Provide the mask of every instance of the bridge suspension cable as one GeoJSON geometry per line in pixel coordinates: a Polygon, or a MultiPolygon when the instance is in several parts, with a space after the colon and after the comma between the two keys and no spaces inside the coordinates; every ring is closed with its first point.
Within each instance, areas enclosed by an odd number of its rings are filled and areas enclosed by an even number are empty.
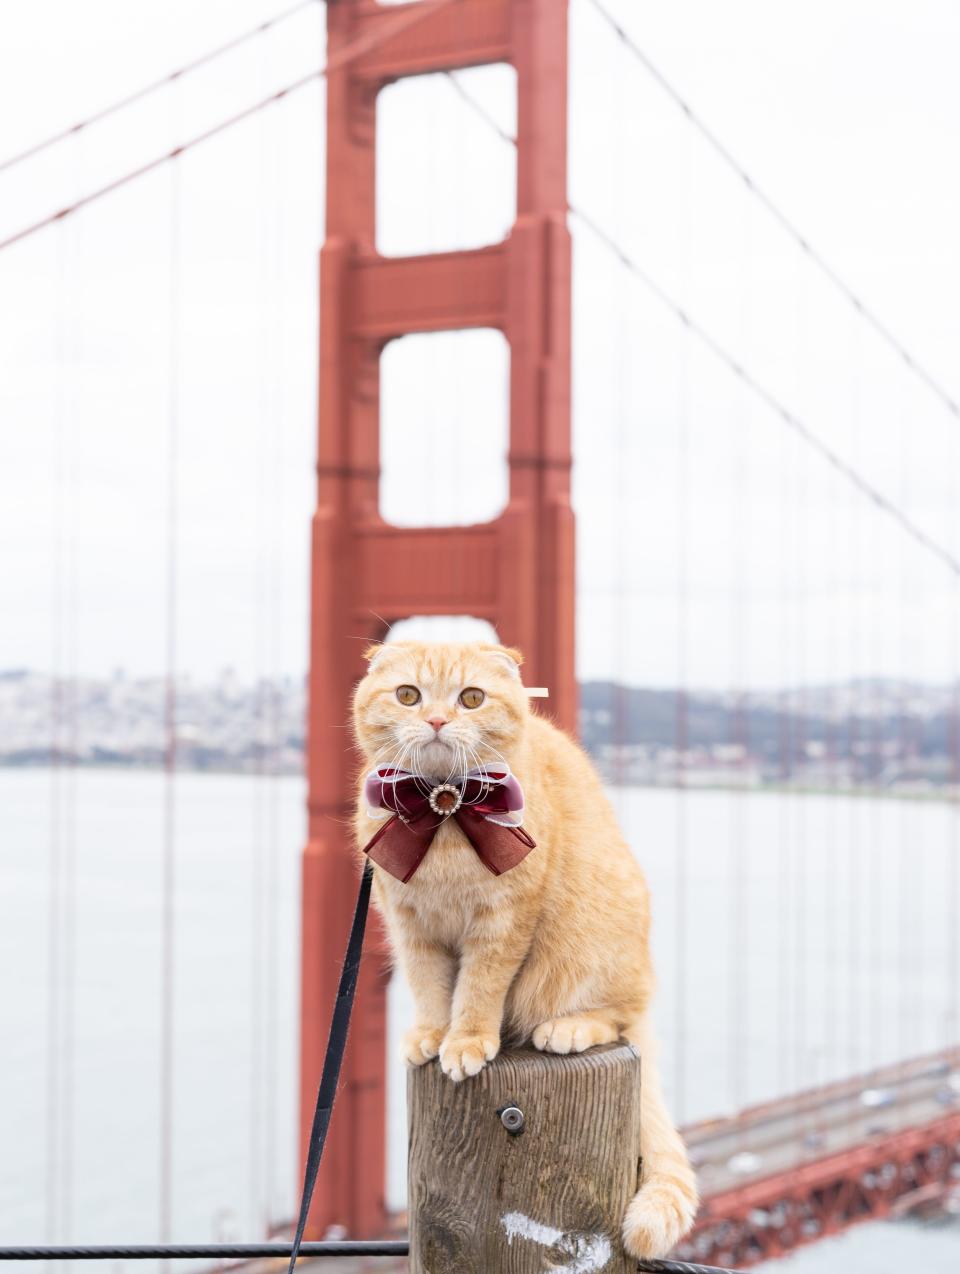
{"type": "Polygon", "coordinates": [[[200,133],[59,209],[16,231],[0,241],[0,251],[10,247],[155,170],[317,80],[321,79],[358,57],[373,50],[394,36],[421,22],[439,10],[448,7],[454,0],[422,0],[408,11],[401,11],[395,21],[383,23],[380,30],[359,38],[328,59],[325,64],[290,82],[273,93],[226,118],[200,133]]]}
{"type": "Polygon", "coordinates": [[[742,364],[645,271],[597,221],[570,204],[570,213],[613,254],[628,271],[729,369],[754,396],[758,398],[828,464],[842,476],[878,509],[899,525],[900,529],[924,549],[939,559],[953,575],[960,579],[960,559],[921,528],[905,510],[884,494],[813,431],[808,424],[789,408],[742,364]]]}
{"type": "MultiPolygon", "coordinates": [[[[889,517],[922,548],[939,559],[960,580],[960,559],[921,528],[902,507],[885,495],[856,468],[841,457],[803,420],[758,379],[680,304],[656,282],[599,222],[573,204],[568,204],[568,210],[626,269],[741,381],[744,386],[790,428],[831,467],[843,477],[879,510],[889,517]]],[[[481,104],[466,91],[453,73],[447,72],[459,95],[498,136],[515,146],[517,140],[506,132],[481,104]]]]}
{"type": "Polygon", "coordinates": [[[296,4],[178,67],[160,78],[130,93],[54,134],[0,161],[1,173],[35,156],[132,105],[175,83],[191,73],[218,60],[258,36],[283,23],[302,11],[325,0],[301,0],[296,4]]]}
{"type": "Polygon", "coordinates": [[[956,419],[960,420],[960,403],[905,345],[875,311],[868,306],[834,266],[825,258],[744,166],[626,30],[621,26],[600,0],[587,0],[651,78],[676,105],[713,150],[801,251],[879,337],[956,419]]]}

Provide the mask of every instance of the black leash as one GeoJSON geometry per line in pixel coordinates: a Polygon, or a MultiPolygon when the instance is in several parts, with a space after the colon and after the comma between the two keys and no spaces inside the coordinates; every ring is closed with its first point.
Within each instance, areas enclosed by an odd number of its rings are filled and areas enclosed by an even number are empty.
{"type": "Polygon", "coordinates": [[[363,871],[347,948],[338,988],[311,1130],[297,1227],[290,1256],[288,1274],[293,1274],[303,1238],[337,1090],[356,990],[374,866],[367,861],[363,871]]]}

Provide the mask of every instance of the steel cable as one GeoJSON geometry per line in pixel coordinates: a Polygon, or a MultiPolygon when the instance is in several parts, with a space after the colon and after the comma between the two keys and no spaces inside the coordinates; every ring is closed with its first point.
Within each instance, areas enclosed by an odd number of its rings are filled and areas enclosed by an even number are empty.
{"type": "Polygon", "coordinates": [[[571,205],[570,212],[600,241],[604,244],[662,305],[671,310],[677,319],[760,400],[809,447],[882,512],[892,519],[906,535],[942,562],[954,576],[960,579],[960,560],[948,549],[922,530],[902,508],[887,497],[866,478],[827,444],[797,415],[759,381],[649,275],[626,252],[595,220],[571,205]]]}
{"type": "MultiPolygon", "coordinates": [[[[879,490],[851,464],[847,462],[815,433],[810,426],[763,384],[654,280],[596,220],[573,204],[568,204],[568,211],[599,240],[680,322],[760,400],[831,467],[853,486],[879,510],[887,515],[915,542],[940,560],[960,580],[960,559],[917,525],[903,509],[879,490]]],[[[502,139],[515,146],[515,139],[505,132],[477,101],[458,84],[458,92],[502,139]]],[[[447,76],[456,83],[456,76],[448,71],[447,76]]]]}
{"type": "Polygon", "coordinates": [[[21,228],[0,241],[0,251],[20,242],[177,158],[186,152],[221,134],[232,127],[347,64],[355,58],[373,50],[390,38],[421,22],[438,10],[447,7],[454,0],[423,0],[411,7],[412,13],[402,9],[396,21],[382,23],[381,30],[357,39],[323,65],[290,82],[275,92],[226,118],[209,128],[67,205],[21,228]]]}
{"type": "MultiPolygon", "coordinates": [[[[203,1259],[284,1258],[291,1254],[291,1244],[287,1243],[245,1244],[46,1246],[0,1246],[0,1261],[82,1260],[203,1259]]],[[[345,1241],[303,1242],[300,1247],[300,1257],[317,1258],[351,1256],[382,1256],[401,1257],[409,1255],[408,1240],[345,1241]]],[[[637,1270],[647,1274],[738,1274],[734,1270],[688,1262],[664,1259],[638,1261],[637,1270]]]]}
{"type": "Polygon", "coordinates": [[[960,404],[932,373],[928,371],[822,255],[758,183],[640,47],[599,0],[587,0],[658,86],[663,90],[726,165],[730,168],[754,197],[811,262],[905,365],[939,400],[949,413],[960,421],[960,404]]]}
{"type": "Polygon", "coordinates": [[[173,70],[167,74],[37,143],[0,161],[0,172],[7,170],[37,155],[164,88],[169,86],[196,70],[217,60],[222,56],[283,22],[305,9],[324,0],[301,0],[299,3],[173,70]]]}

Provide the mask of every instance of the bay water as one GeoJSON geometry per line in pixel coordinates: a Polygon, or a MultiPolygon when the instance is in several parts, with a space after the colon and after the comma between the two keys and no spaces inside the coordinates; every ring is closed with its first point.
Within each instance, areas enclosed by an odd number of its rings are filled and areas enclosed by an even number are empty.
{"type": "MultiPolygon", "coordinates": [[[[0,779],[0,1243],[150,1241],[160,1236],[164,844],[167,813],[172,812],[174,859],[172,1042],[172,1183],[170,1241],[257,1240],[291,1219],[299,1183],[296,1129],[300,853],[304,837],[304,783],[295,777],[178,774],[169,807],[164,775],[147,771],[7,769],[0,779]]],[[[707,1117],[951,1044],[959,1038],[958,811],[948,803],[855,795],[622,788],[610,795],[652,887],[663,1073],[670,1103],[681,1123],[707,1117]]],[[[791,1257],[795,1270],[884,1274],[915,1263],[933,1273],[960,1268],[960,1228],[948,1221],[867,1225],[791,1257]]],[[[405,1192],[404,1077],[394,1043],[410,1014],[409,996],[396,978],[390,992],[388,1201],[401,1208],[405,1192]]]]}

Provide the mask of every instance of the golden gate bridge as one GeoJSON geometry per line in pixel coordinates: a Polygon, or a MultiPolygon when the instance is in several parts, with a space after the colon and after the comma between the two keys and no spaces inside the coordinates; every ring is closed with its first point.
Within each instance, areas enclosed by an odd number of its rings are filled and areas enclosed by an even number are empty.
{"type": "MultiPolygon", "coordinates": [[[[309,828],[302,877],[301,1151],[306,1138],[354,891],[354,866],[344,840],[355,761],[344,747],[343,724],[363,645],[410,616],[472,616],[526,652],[530,683],[550,687],[549,710],[566,729],[577,729],[575,528],[570,477],[578,455],[571,438],[571,234],[606,255],[624,295],[640,289],[677,331],[737,384],[763,425],[790,438],[782,484],[800,483],[801,463],[822,465],[856,509],[858,552],[863,553],[863,519],[878,519],[915,555],[945,574],[952,590],[949,640],[957,647],[956,544],[831,437],[830,425],[796,408],[782,387],[757,370],[682,297],[585,201],[568,197],[567,0],[427,0],[383,6],[367,0],[304,0],[0,163],[0,181],[13,182],[47,151],[65,145],[146,98],[174,91],[190,75],[318,9],[326,15],[326,58],[315,67],[136,163],[131,168],[0,234],[0,251],[12,253],[158,170],[169,169],[319,81],[326,82],[326,239],[320,255],[316,511],[313,518],[307,755],[309,828]],[[466,525],[398,526],[381,515],[381,364],[387,345],[405,336],[472,329],[499,331],[509,346],[508,498],[498,517],[466,525]],[[393,257],[378,250],[378,99],[385,87],[415,76],[442,76],[463,105],[515,159],[517,215],[505,239],[470,248],[393,257]],[[515,135],[474,93],[463,71],[493,63],[515,68],[517,108],[515,135]]],[[[687,1137],[700,1170],[704,1200],[697,1226],[678,1256],[743,1267],[869,1219],[948,1200],[960,1177],[956,995],[960,956],[951,937],[943,1049],[881,1065],[688,1126],[687,1137]]],[[[396,1222],[385,1205],[387,955],[382,938],[368,952],[342,1090],[311,1218],[312,1235],[384,1236],[396,1222]]],[[[63,1239],[64,1166],[71,1158],[72,923],[77,868],[68,783],[71,679],[62,628],[74,597],[62,527],[54,591],[56,625],[50,756],[54,768],[47,1059],[50,1081],[51,1236],[63,1239]]],[[[158,1235],[167,1242],[173,1233],[175,989],[178,785],[178,634],[183,617],[179,578],[187,545],[180,535],[182,426],[175,406],[181,336],[171,330],[169,373],[174,389],[167,425],[166,552],[162,581],[167,671],[161,1020],[158,1235]]],[[[635,31],[601,0],[576,0],[580,20],[596,21],[618,51],[618,75],[644,78],[832,294],[946,418],[960,419],[958,403],[940,379],[830,262],[646,52],[635,31]]],[[[181,182],[173,176],[171,328],[180,320],[183,279],[175,247],[191,212],[181,182]]],[[[686,627],[680,635],[676,742],[679,802],[688,796],[683,766],[690,739],[682,664],[694,639],[686,627]]],[[[685,844],[677,840],[677,987],[697,973],[686,968],[682,910],[695,887],[685,844]]],[[[731,970],[743,997],[750,902],[742,896],[731,914],[731,970]]],[[[960,795],[960,684],[954,663],[949,797],[960,795]]],[[[667,554],[676,565],[678,614],[693,606],[688,544],[680,538],[667,554]]],[[[689,513],[690,425],[680,413],[676,501],[689,513]]],[[[607,462],[623,508],[627,439],[607,462]]],[[[956,841],[941,890],[957,899],[956,841]]],[[[745,713],[732,708],[730,742],[745,743],[745,713]]],[[[804,747],[784,712],[784,757],[804,747]]],[[[609,546],[620,585],[631,545],[609,546]]],[[[848,921],[852,944],[863,927],[868,895],[848,921]]],[[[261,947],[277,917],[254,911],[261,947]]],[[[628,725],[621,697],[614,726],[622,746],[628,725]]],[[[791,534],[802,537],[804,509],[801,490],[791,534]]],[[[737,1039],[733,1066],[742,1068],[749,1039],[737,1039]]],[[[259,860],[257,893],[267,888],[269,863],[259,860]]],[[[260,720],[268,737],[272,707],[265,693],[260,720]]],[[[269,606],[270,567],[264,563],[262,601],[269,606]]],[[[260,1082],[277,1079],[261,1056],[260,1082]]],[[[678,1060],[688,1085],[695,1060],[678,1060]]],[[[901,942],[915,919],[901,912],[901,942]]],[[[257,973],[262,1008],[271,990],[257,973]]],[[[736,701],[750,670],[739,666],[736,701]]],[[[904,732],[918,728],[905,710],[904,732]]]]}

